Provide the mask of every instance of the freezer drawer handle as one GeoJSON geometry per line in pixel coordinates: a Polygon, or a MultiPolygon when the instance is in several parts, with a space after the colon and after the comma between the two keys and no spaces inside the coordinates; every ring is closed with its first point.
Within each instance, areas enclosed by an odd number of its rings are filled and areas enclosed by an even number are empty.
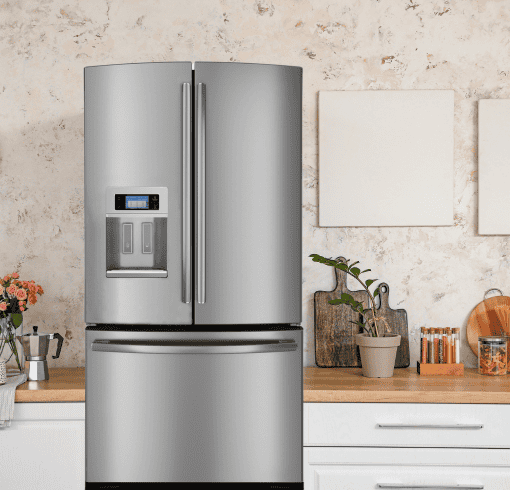
{"type": "Polygon", "coordinates": [[[205,164],[206,124],[205,125],[206,111],[206,89],[205,84],[199,82],[198,87],[197,114],[197,212],[197,300],[198,304],[205,304],[205,211],[205,191],[205,164]]]}
{"type": "Polygon", "coordinates": [[[183,204],[182,227],[182,302],[187,303],[191,303],[191,254],[190,250],[191,246],[191,188],[191,159],[190,146],[191,124],[191,118],[190,83],[184,83],[183,86],[183,143],[183,154],[183,204]]]}
{"type": "Polygon", "coordinates": [[[379,428],[388,429],[465,429],[474,430],[481,429],[485,426],[482,424],[379,424],[375,425],[379,428]]]}
{"type": "Polygon", "coordinates": [[[471,485],[420,485],[407,484],[393,483],[395,484],[378,483],[376,488],[393,489],[443,489],[448,490],[452,489],[473,490],[484,490],[484,485],[473,484],[471,485]]]}
{"type": "Polygon", "coordinates": [[[229,341],[205,341],[197,339],[197,340],[168,341],[158,340],[97,340],[92,343],[92,351],[107,352],[149,354],[234,354],[288,352],[289,351],[297,351],[298,345],[293,339],[276,341],[275,340],[259,341],[237,341],[233,340],[229,341]]]}

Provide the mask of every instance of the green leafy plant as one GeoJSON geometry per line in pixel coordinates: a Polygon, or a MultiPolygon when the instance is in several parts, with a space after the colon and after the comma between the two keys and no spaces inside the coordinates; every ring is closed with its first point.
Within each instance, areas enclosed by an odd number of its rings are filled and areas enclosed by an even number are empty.
{"type": "Polygon", "coordinates": [[[343,261],[326,258],[318,254],[311,254],[312,260],[344,271],[349,275],[357,280],[368,294],[370,302],[370,308],[372,312],[372,319],[364,312],[363,303],[356,301],[349,293],[342,293],[340,298],[328,301],[328,303],[333,305],[344,304],[350,306],[353,311],[360,314],[364,318],[364,322],[358,321],[350,322],[356,324],[373,337],[380,337],[379,332],[378,319],[376,315],[375,299],[379,294],[379,286],[375,289],[373,295],[368,288],[379,279],[370,279],[363,281],[360,277],[360,275],[370,271],[370,269],[366,269],[362,271],[359,267],[355,267],[359,260],[349,265],[350,260],[343,261]]]}

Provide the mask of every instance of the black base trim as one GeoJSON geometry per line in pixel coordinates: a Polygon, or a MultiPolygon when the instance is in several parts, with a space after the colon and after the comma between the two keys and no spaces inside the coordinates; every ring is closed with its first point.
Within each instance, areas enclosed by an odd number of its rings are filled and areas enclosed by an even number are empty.
{"type": "Polygon", "coordinates": [[[154,483],[132,482],[91,483],[87,482],[85,486],[86,490],[118,490],[138,488],[163,488],[171,485],[172,490],[176,490],[180,489],[187,490],[197,486],[208,490],[212,489],[237,488],[259,490],[304,490],[304,482],[285,482],[281,483],[277,482],[158,482],[154,483]]]}

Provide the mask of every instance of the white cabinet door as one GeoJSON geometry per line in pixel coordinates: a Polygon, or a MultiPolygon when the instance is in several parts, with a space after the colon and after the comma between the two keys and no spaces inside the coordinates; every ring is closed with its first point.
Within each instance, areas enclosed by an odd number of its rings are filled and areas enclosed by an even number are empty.
{"type": "Polygon", "coordinates": [[[304,447],[304,490],[346,490],[405,489],[420,488],[448,490],[458,489],[471,490],[510,490],[510,450],[463,449],[353,448],[330,448],[304,447]]]}
{"type": "Polygon", "coordinates": [[[85,480],[85,403],[16,403],[14,417],[10,427],[0,429],[0,489],[33,490],[84,490],[85,480]]]}
{"type": "Polygon", "coordinates": [[[350,446],[419,447],[510,448],[510,421],[507,415],[510,405],[385,403],[305,403],[304,418],[304,444],[308,446],[350,446]]]}

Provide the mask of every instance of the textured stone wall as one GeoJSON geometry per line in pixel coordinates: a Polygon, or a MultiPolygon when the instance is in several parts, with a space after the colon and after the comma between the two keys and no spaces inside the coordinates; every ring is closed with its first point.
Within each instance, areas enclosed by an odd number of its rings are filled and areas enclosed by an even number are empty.
{"type": "MultiPolygon", "coordinates": [[[[477,236],[477,101],[481,98],[510,98],[509,10],[507,1],[474,1],[348,0],[335,2],[302,0],[249,1],[235,0],[141,1],[125,0],[42,1],[4,0],[0,7],[0,275],[17,270],[23,279],[33,279],[44,287],[45,295],[25,316],[26,325],[38,324],[43,331],[61,333],[66,339],[60,360],[50,361],[52,366],[78,366],[84,364],[83,283],[84,279],[83,180],[83,66],[132,62],[188,60],[227,61],[298,65],[304,68],[303,159],[303,324],[305,332],[305,366],[314,364],[313,291],[333,288],[333,271],[306,258],[312,252],[358,260],[391,286],[390,306],[408,310],[412,363],[418,358],[417,330],[421,326],[460,326],[465,342],[465,325],[470,312],[490,287],[498,287],[510,295],[508,272],[509,238],[477,236]],[[455,93],[455,226],[439,228],[319,228],[317,214],[317,92],[318,90],[453,89],[455,93]]],[[[460,357],[469,365],[474,365],[475,359],[465,343],[460,357]]]]}

